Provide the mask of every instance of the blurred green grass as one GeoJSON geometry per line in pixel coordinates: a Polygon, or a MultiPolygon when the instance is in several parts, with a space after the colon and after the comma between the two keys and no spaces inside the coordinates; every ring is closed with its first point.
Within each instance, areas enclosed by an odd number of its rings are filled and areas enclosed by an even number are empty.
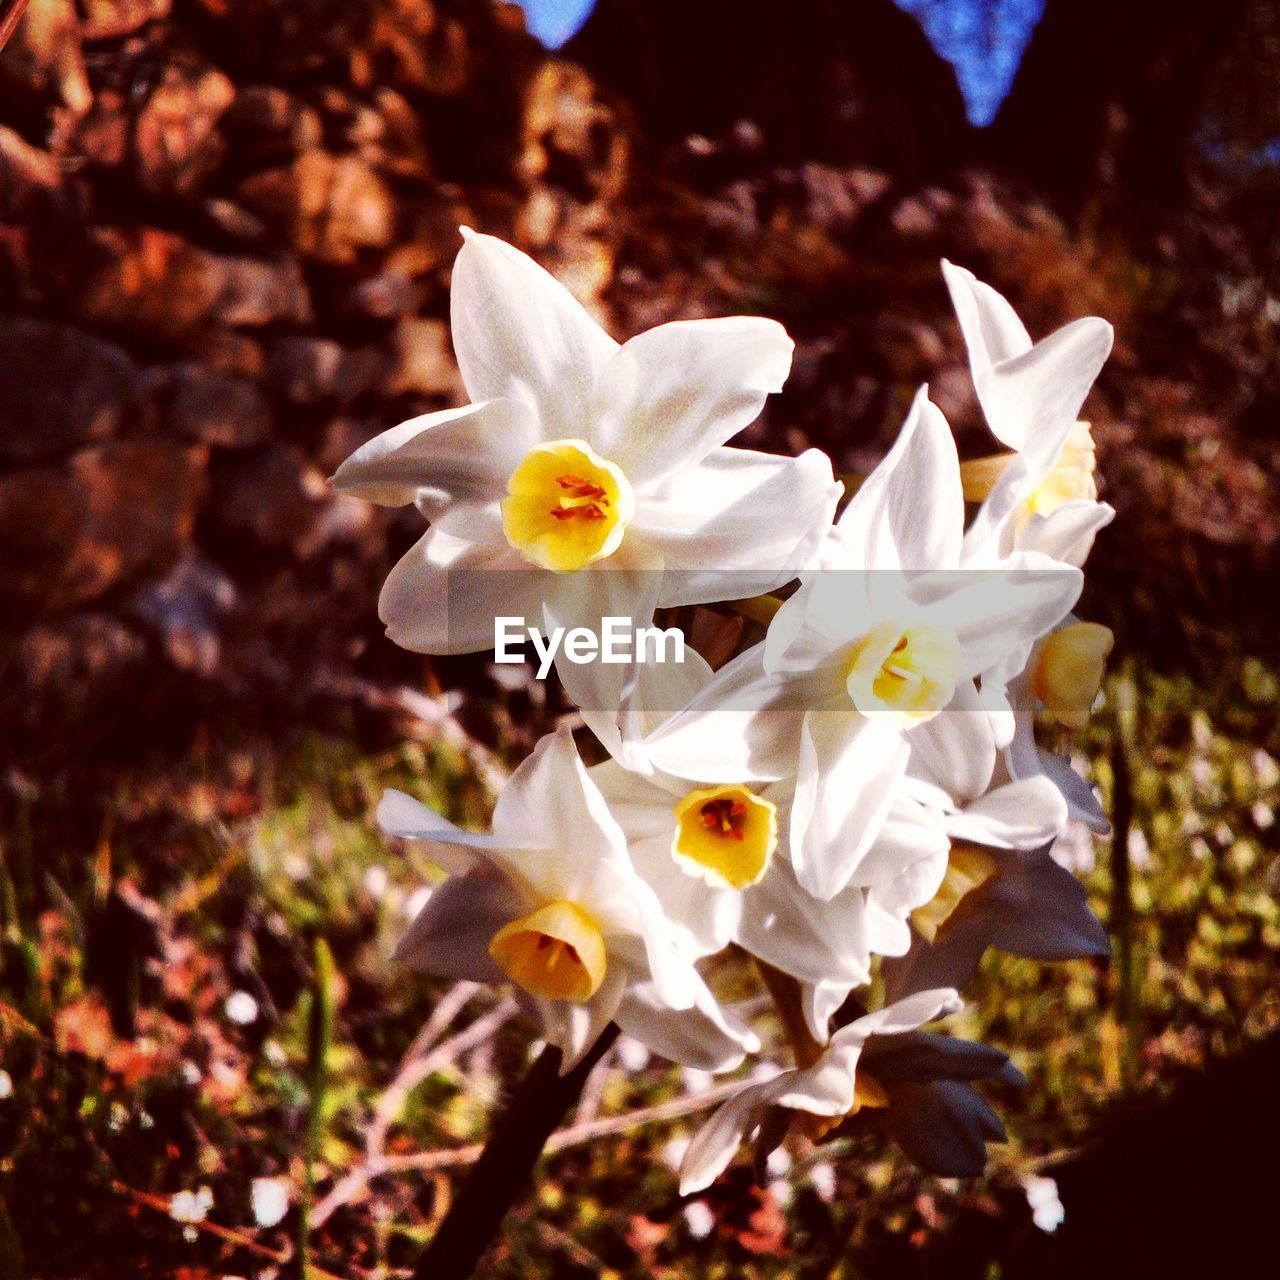
{"type": "MultiPolygon", "coordinates": [[[[337,961],[338,1024],[324,1108],[317,1200],[365,1160],[370,1115],[448,985],[391,970],[389,950],[436,874],[420,851],[388,844],[371,821],[382,788],[400,786],[464,824],[483,826],[491,800],[457,748],[410,743],[367,756],[352,741],[309,733],[288,744],[210,742],[187,763],[121,778],[93,793],[22,791],[5,803],[0,826],[3,963],[0,1034],[8,1096],[0,1098],[0,1188],[31,1276],[286,1274],[302,1179],[312,942],[323,936],[337,961]],[[275,1226],[255,1222],[253,1182],[284,1179],[290,1212],[275,1226]],[[175,1193],[210,1188],[207,1222],[185,1225],[166,1212],[175,1193]]],[[[746,1159],[703,1198],[711,1211],[690,1210],[677,1198],[674,1145],[700,1117],[642,1127],[547,1157],[531,1200],[516,1211],[484,1274],[500,1277],[760,1277],[908,1275],[961,1211],[997,1213],[1038,1160],[1082,1145],[1105,1116],[1170,1090],[1186,1073],[1280,1026],[1274,959],[1280,944],[1280,735],[1277,670],[1255,659],[1221,666],[1212,681],[1148,670],[1132,659],[1112,675],[1093,725],[1077,746],[1109,800],[1119,704],[1134,708],[1125,734],[1134,808],[1126,846],[1132,874],[1129,1001],[1120,1001],[1115,964],[1043,965],[989,953],[956,1029],[1006,1048],[1030,1083],[997,1096],[1011,1141],[993,1150],[988,1178],[966,1186],[920,1175],[873,1134],[774,1162],[766,1188],[754,1190],[746,1159]]],[[[391,1277],[407,1268],[447,1206],[462,1167],[384,1173],[363,1184],[315,1230],[313,1260],[333,1275],[391,1277]]],[[[517,1019],[433,1069],[410,1090],[386,1137],[392,1161],[482,1141],[491,1112],[527,1060],[531,1030],[517,1019]]],[[[623,1069],[615,1059],[589,1109],[610,1116],[681,1097],[706,1083],[662,1062],[623,1069]]],[[[1113,851],[1103,839],[1085,881],[1101,919],[1114,921],[1113,851]]],[[[444,1040],[494,1008],[500,996],[480,989],[467,996],[444,1040]]],[[[747,973],[730,957],[715,975],[726,990],[748,995],[747,973]]]]}

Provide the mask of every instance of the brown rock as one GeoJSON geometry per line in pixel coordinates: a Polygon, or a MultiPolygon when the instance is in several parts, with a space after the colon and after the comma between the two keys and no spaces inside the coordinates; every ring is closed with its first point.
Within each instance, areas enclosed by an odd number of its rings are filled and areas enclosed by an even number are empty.
{"type": "Polygon", "coordinates": [[[252,258],[212,254],[169,232],[143,226],[130,231],[102,230],[95,233],[96,261],[88,266],[74,304],[79,315],[95,325],[120,328],[152,339],[179,342],[209,323],[251,327],[275,323],[306,323],[310,317],[309,298],[298,265],[290,260],[271,262],[252,258]]]}
{"type": "Polygon", "coordinates": [[[463,391],[459,372],[451,350],[447,326],[443,321],[431,318],[415,317],[405,321],[397,328],[392,341],[392,364],[386,388],[389,395],[407,394],[445,397],[461,402],[463,391]]]}
{"type": "Polygon", "coordinates": [[[366,162],[354,155],[336,157],[320,150],[309,150],[288,167],[264,172],[245,180],[240,187],[240,199],[306,255],[337,265],[352,262],[365,250],[387,248],[394,236],[396,220],[393,200],[384,182],[366,162]]]}
{"type": "Polygon", "coordinates": [[[219,119],[235,98],[235,89],[227,75],[212,69],[196,70],[170,64],[139,115],[134,131],[134,151],[138,185],[149,194],[190,193],[199,189],[221,159],[224,144],[217,130],[219,119]]]}
{"type": "Polygon", "coordinates": [[[307,552],[312,548],[333,495],[322,473],[294,446],[276,443],[261,454],[240,464],[227,475],[222,499],[217,505],[217,518],[226,529],[250,536],[255,541],[274,550],[307,552]]]}
{"type": "Polygon", "coordinates": [[[24,470],[0,477],[0,595],[16,598],[29,609],[45,612],[85,603],[149,569],[164,567],[174,559],[191,534],[203,481],[204,450],[152,440],[127,440],[80,452],[67,467],[24,470]]]}
{"type": "Polygon", "coordinates": [[[75,115],[84,114],[93,100],[80,47],[80,25],[73,0],[31,0],[0,62],[0,79],[43,99],[53,99],[65,105],[75,115]]]}
{"type": "Polygon", "coordinates": [[[235,162],[252,168],[289,162],[304,151],[318,146],[322,138],[322,127],[318,113],[285,90],[271,85],[254,84],[243,87],[221,121],[222,131],[231,143],[235,162]]]}
{"type": "Polygon", "coordinates": [[[128,230],[100,230],[93,236],[97,259],[87,270],[74,303],[78,314],[90,322],[105,327],[118,327],[131,332],[173,341],[209,320],[225,285],[215,257],[171,233],[147,226],[128,230]]]}
{"type": "Polygon", "coordinates": [[[173,371],[170,397],[166,422],[170,433],[222,448],[247,448],[265,443],[271,432],[271,413],[265,397],[253,382],[194,363],[178,365],[173,371]]]}
{"type": "Polygon", "coordinates": [[[82,0],[81,7],[83,14],[82,30],[84,39],[88,41],[115,39],[133,33],[149,22],[162,20],[169,15],[172,0],[82,0]]]}
{"type": "Polygon", "coordinates": [[[229,239],[249,245],[256,245],[266,237],[266,226],[259,218],[231,200],[216,197],[205,200],[200,208],[216,231],[229,239]]]}
{"type": "Polygon", "coordinates": [[[353,68],[356,80],[372,82],[375,78],[374,68],[390,64],[394,79],[432,94],[451,97],[466,88],[471,72],[471,60],[466,31],[458,19],[442,17],[437,6],[420,4],[417,0],[389,0],[376,8],[372,18],[369,49],[361,51],[353,68]]]}
{"type": "Polygon", "coordinates": [[[361,281],[345,292],[339,300],[339,309],[344,315],[382,321],[398,319],[411,313],[421,304],[424,292],[423,288],[408,277],[397,272],[383,272],[361,281]]]}
{"type": "Polygon", "coordinates": [[[28,729],[47,733],[51,728],[79,724],[106,714],[120,714],[122,704],[136,692],[148,667],[148,649],[145,640],[120,620],[101,612],[75,614],[56,623],[40,625],[24,635],[18,646],[15,668],[18,688],[13,699],[18,715],[28,729]]]}
{"type": "Polygon", "coordinates": [[[62,172],[52,156],[31,146],[13,130],[0,125],[0,221],[31,222],[59,214],[67,202],[62,172]]]}
{"type": "Polygon", "coordinates": [[[131,601],[132,613],[155,631],[171,662],[180,670],[193,671],[206,679],[216,673],[221,653],[220,622],[237,606],[238,594],[234,584],[218,567],[189,549],[162,579],[146,584],[131,601]]]}
{"type": "Polygon", "coordinates": [[[283,397],[296,404],[314,404],[326,402],[342,405],[350,403],[385,378],[387,358],[374,348],[345,349],[338,343],[327,339],[288,335],[277,340],[270,351],[269,366],[273,381],[283,397]]]}
{"type": "Polygon", "coordinates": [[[4,390],[4,429],[0,433],[0,456],[26,463],[53,457],[68,449],[110,436],[119,427],[139,387],[137,369],[121,348],[69,326],[21,317],[1,317],[0,322],[0,385],[4,390]]]}
{"type": "Polygon", "coordinates": [[[125,164],[130,144],[129,113],[125,97],[119,90],[104,89],[96,94],[91,108],[77,123],[71,140],[74,153],[93,165],[106,169],[116,168],[125,164]]]}
{"type": "Polygon", "coordinates": [[[214,320],[225,325],[252,327],[281,323],[306,324],[312,319],[309,298],[299,264],[291,258],[270,262],[252,258],[224,257],[216,259],[221,277],[221,291],[211,314],[214,320]]]}

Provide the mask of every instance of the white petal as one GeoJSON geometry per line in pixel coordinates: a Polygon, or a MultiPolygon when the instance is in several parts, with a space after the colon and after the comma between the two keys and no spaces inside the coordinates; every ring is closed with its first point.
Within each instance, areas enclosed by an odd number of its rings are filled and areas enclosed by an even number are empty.
{"type": "Polygon", "coordinates": [[[749,953],[804,982],[815,983],[828,979],[853,986],[870,980],[870,954],[865,935],[863,894],[855,890],[837,894],[825,901],[803,890],[786,861],[775,858],[763,880],[743,894],[742,917],[735,940],[749,953]]]}
{"type": "Polygon", "coordinates": [[[755,645],[731,661],[690,701],[689,705],[651,735],[646,744],[650,758],[657,768],[681,777],[719,783],[777,780],[795,772],[800,725],[809,707],[832,692],[828,677],[772,679],[762,669],[763,645],[755,645]]]}
{"type": "Polygon", "coordinates": [[[1037,551],[1068,564],[1082,566],[1087,558],[1097,532],[1112,522],[1116,511],[1107,504],[1085,500],[1067,502],[1047,516],[1033,515],[1018,539],[1019,550],[1037,551]]]}
{"type": "Polygon", "coordinates": [[[758,1052],[761,1044],[754,1032],[732,1013],[723,1009],[703,982],[694,1008],[675,1012],[665,1006],[650,984],[635,985],[627,992],[614,1018],[625,1032],[670,1060],[695,1069],[713,1072],[732,1070],[741,1063],[746,1053],[758,1052]]]}
{"type": "Polygon", "coordinates": [[[829,1037],[830,1020],[841,1007],[858,984],[838,983],[825,979],[816,983],[802,983],[800,997],[809,1032],[819,1044],[825,1043],[829,1037]]]}
{"type": "Polygon", "coordinates": [[[496,932],[518,916],[526,906],[511,886],[501,877],[484,867],[462,876],[453,877],[436,887],[397,945],[392,960],[419,971],[439,976],[491,983],[505,982],[505,975],[489,955],[489,946],[496,932]]]}
{"type": "Polygon", "coordinates": [[[712,668],[698,652],[686,643],[683,661],[649,661],[639,664],[637,678],[617,718],[622,742],[613,755],[626,770],[653,776],[655,767],[648,750],[647,737],[689,703],[713,678],[712,668]]]}
{"type": "Polygon", "coordinates": [[[524,563],[518,552],[506,545],[480,544],[458,538],[438,527],[428,530],[394,567],[383,586],[379,601],[379,615],[391,640],[405,649],[432,654],[458,654],[482,651],[494,646],[495,618],[500,615],[521,616],[534,623],[540,616],[542,599],[550,574],[524,563]]]}
{"type": "Polygon", "coordinates": [[[454,264],[451,299],[452,337],[463,381],[472,400],[512,399],[524,401],[536,411],[545,439],[585,438],[592,422],[592,398],[598,377],[619,348],[563,286],[527,256],[501,240],[464,230],[465,242],[454,264]]]}
{"type": "Polygon", "coordinates": [[[949,705],[927,722],[908,731],[906,736],[912,752],[908,770],[911,775],[932,783],[950,797],[963,803],[984,793],[989,786],[996,760],[996,751],[990,718],[981,698],[971,681],[962,681],[949,705]]]}
{"type": "Polygon", "coordinates": [[[801,885],[820,898],[830,898],[845,886],[876,837],[894,801],[897,785],[905,770],[910,750],[897,726],[887,717],[861,717],[851,708],[846,711],[815,710],[806,715],[801,727],[798,771],[790,834],[791,858],[801,885]]]}
{"type": "Polygon", "coordinates": [[[1057,787],[1066,801],[1070,818],[1082,822],[1097,834],[1108,835],[1111,829],[1104,810],[1092,786],[1075,772],[1067,758],[1057,756],[1038,747],[1034,738],[1034,725],[1029,700],[1024,699],[1025,706],[1017,716],[1014,735],[1004,755],[1010,776],[1016,780],[1045,776],[1057,787]]]}
{"type": "Polygon", "coordinates": [[[759,1125],[766,1109],[780,1088],[779,1081],[792,1074],[788,1072],[774,1080],[746,1086],[719,1108],[694,1136],[685,1152],[680,1171],[680,1195],[688,1195],[706,1188],[726,1168],[743,1142],[759,1125]]]}
{"type": "Polygon", "coordinates": [[[736,449],[716,449],[708,458],[669,477],[658,491],[638,498],[635,526],[660,551],[667,569],[660,605],[667,607],[763,594],[812,566],[820,542],[828,531],[842,487],[832,476],[830,460],[820,450],[809,450],[795,459],[736,449]]]}
{"type": "Polygon", "coordinates": [[[912,1031],[924,1024],[957,1011],[964,1006],[955,989],[939,988],[915,993],[861,1018],[835,1033],[832,1044],[863,1043],[872,1035],[889,1035],[912,1031]]]}
{"type": "Polygon", "coordinates": [[[579,706],[586,724],[613,756],[623,751],[623,726],[632,722],[632,696],[639,678],[640,664],[635,661],[634,629],[650,626],[663,577],[661,560],[633,546],[628,567],[601,567],[556,576],[543,603],[544,630],[550,635],[558,625],[568,631],[581,626],[600,638],[605,617],[630,619],[633,628],[632,661],[605,662],[599,657],[581,664],[569,660],[563,644],[554,664],[567,694],[579,706]]]}
{"type": "Polygon", "coordinates": [[[1021,354],[1032,347],[1031,338],[1013,308],[1000,293],[980,281],[968,270],[943,259],[942,270],[966,344],[975,383],[988,372],[992,365],[1021,354]]]}
{"type": "Polygon", "coordinates": [[[993,432],[1002,442],[1028,457],[1030,472],[1039,483],[1061,452],[1062,442],[1078,418],[1083,402],[1110,352],[1113,339],[1113,328],[1100,318],[1088,317],[1063,326],[1026,352],[999,363],[982,381],[975,380],[980,402],[993,432]]]}
{"type": "Polygon", "coordinates": [[[672,806],[665,810],[665,830],[630,844],[630,854],[638,874],[656,895],[668,920],[684,932],[688,947],[699,956],[715,954],[730,942],[738,928],[743,908],[743,895],[736,890],[711,886],[685,872],[676,862],[672,853],[672,841],[675,824],[672,806]]]}
{"type": "Polygon", "coordinates": [[[511,847],[511,839],[461,829],[415,799],[395,789],[389,789],[382,795],[376,814],[377,823],[387,834],[405,839],[429,842],[437,847],[433,854],[434,861],[446,871],[460,873],[475,865],[477,859],[465,850],[491,850],[511,847]]]}
{"type": "Polygon", "coordinates": [[[1080,571],[1034,553],[1018,553],[999,568],[960,570],[953,573],[925,575],[911,583],[912,597],[929,600],[921,614],[931,623],[944,625],[955,633],[962,649],[961,676],[967,679],[994,667],[1012,653],[1030,652],[1031,645],[1061,621],[1077,602],[1084,580],[1080,571]]]}
{"type": "Polygon", "coordinates": [[[620,466],[635,487],[650,486],[679,470],[696,464],[757,418],[768,394],[779,391],[790,369],[793,342],[779,323],[754,316],[666,323],[633,338],[618,350],[602,374],[596,404],[595,448],[620,466]]]}
{"type": "Polygon", "coordinates": [[[375,437],[345,460],[330,481],[337,488],[381,505],[398,506],[419,500],[430,519],[452,502],[485,503],[502,496],[509,477],[538,439],[536,418],[528,407],[518,401],[496,400],[427,414],[403,423],[375,437]]]}
{"type": "Polygon", "coordinates": [[[544,901],[564,898],[585,908],[608,931],[637,932],[638,918],[634,904],[627,901],[625,887],[634,879],[623,833],[582,763],[569,730],[564,729],[545,735],[512,775],[499,796],[493,816],[494,833],[533,847],[524,857],[513,855],[503,861],[544,901]]]}
{"type": "Polygon", "coordinates": [[[958,460],[951,431],[940,410],[928,400],[926,387],[920,389],[894,446],[859,489],[840,518],[828,546],[826,567],[868,570],[896,570],[947,569],[957,564],[963,531],[964,511],[958,460]]]}
{"type": "Polygon", "coordinates": [[[1066,802],[1050,780],[1042,777],[1016,781],[996,788],[948,820],[947,831],[952,838],[1003,849],[1033,849],[1050,843],[1065,829],[1068,816],[1066,802]]]}
{"type": "Polygon", "coordinates": [[[624,965],[610,963],[598,991],[586,1003],[538,998],[519,990],[515,991],[517,998],[541,1026],[547,1042],[560,1048],[563,1056],[559,1072],[563,1076],[573,1069],[612,1021],[627,988],[634,980],[634,976],[624,965]]]}
{"type": "Polygon", "coordinates": [[[1003,444],[1020,453],[1037,446],[1036,435],[1052,434],[1063,419],[1073,424],[1085,397],[1111,348],[1111,327],[1095,317],[1077,321],[1059,330],[1033,348],[1028,334],[1006,299],[965,270],[944,262],[943,270],[967,346],[975,388],[992,431],[1003,444]]]}

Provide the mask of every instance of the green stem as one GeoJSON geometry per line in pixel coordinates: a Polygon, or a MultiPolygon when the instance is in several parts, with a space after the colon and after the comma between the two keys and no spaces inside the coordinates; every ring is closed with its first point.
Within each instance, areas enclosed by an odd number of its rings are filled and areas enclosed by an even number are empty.
{"type": "Polygon", "coordinates": [[[619,1028],[611,1023],[583,1058],[568,1074],[560,1075],[561,1050],[550,1046],[542,1050],[496,1123],[482,1153],[413,1273],[413,1280],[467,1280],[498,1231],[507,1212],[525,1188],[548,1137],[579,1098],[589,1074],[617,1038],[619,1028]]]}
{"type": "Polygon", "coordinates": [[[315,943],[312,996],[309,1020],[309,1049],[307,1081],[309,1099],[303,1146],[304,1167],[297,1241],[298,1280],[307,1280],[311,1274],[309,1242],[316,1166],[320,1157],[324,1105],[329,1077],[329,1060],[333,1041],[335,1005],[334,998],[334,968],[330,949],[322,938],[315,943]]]}

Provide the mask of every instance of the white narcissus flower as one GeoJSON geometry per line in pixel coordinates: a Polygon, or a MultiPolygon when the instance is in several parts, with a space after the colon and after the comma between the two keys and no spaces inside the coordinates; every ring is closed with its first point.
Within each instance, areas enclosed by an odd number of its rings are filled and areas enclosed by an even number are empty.
{"type": "MultiPolygon", "coordinates": [[[[983,504],[964,540],[963,562],[983,566],[1014,549],[1037,552],[1066,564],[1082,566],[1097,532],[1112,520],[1115,510],[1097,500],[1093,444],[1088,425],[1076,419],[1084,399],[1110,351],[1113,337],[1111,326],[1095,316],[1075,321],[1035,345],[1007,300],[964,269],[944,261],[943,270],[967,346],[975,388],[992,433],[1014,453],[1012,459],[983,459],[961,467],[983,504]]],[[[1064,723],[1076,728],[1096,694],[1112,635],[1105,627],[1082,623],[1062,628],[1066,635],[1045,642],[1036,654],[1010,654],[983,678],[1008,768],[1015,779],[1047,775],[1061,788],[1072,815],[1102,834],[1109,830],[1104,814],[1087,784],[1062,759],[1037,749],[1032,728],[1036,701],[1041,700],[1064,723]],[[1001,690],[1008,686],[1009,702],[1003,703],[1001,690]]]]}
{"type": "MultiPolygon", "coordinates": [[[[409,649],[436,654],[473,652],[493,647],[495,616],[521,616],[546,630],[584,626],[598,634],[602,617],[629,617],[637,628],[651,623],[654,608],[719,600],[729,572],[740,595],[768,590],[809,566],[842,491],[824,454],[813,449],[794,459],[722,447],[758,415],[768,394],[779,391],[790,369],[793,342],[777,322],[753,316],[665,323],[620,345],[607,335],[563,286],[512,245],[465,229],[452,283],[452,335],[463,381],[473,404],[408,421],[367,443],[337,469],[335,486],[387,506],[416,503],[432,526],[393,570],[382,592],[379,610],[391,640],[409,649]]],[[[611,750],[620,746],[616,718],[635,676],[630,663],[557,663],[567,691],[611,750]]]]}
{"type": "Polygon", "coordinates": [[[859,1083],[859,1061],[872,1036],[891,1036],[914,1031],[923,1024],[962,1007],[955,990],[937,990],[917,994],[855,1021],[837,1031],[813,1062],[747,1087],[726,1102],[692,1139],[681,1166],[681,1195],[703,1190],[724,1170],[743,1141],[759,1128],[772,1108],[786,1108],[838,1123],[864,1105],[882,1105],[883,1091],[878,1084],[859,1083]]]}
{"type": "Polygon", "coordinates": [[[912,734],[913,751],[906,791],[942,811],[947,833],[953,843],[946,874],[935,898],[909,915],[916,935],[904,957],[901,948],[883,966],[887,992],[894,998],[941,986],[964,987],[971,980],[988,945],[1041,960],[1107,954],[1107,936],[1088,907],[1085,892],[1073,876],[1054,861],[1047,849],[1066,829],[1069,807],[1051,778],[1040,775],[1010,782],[1002,769],[991,722],[974,702],[966,702],[912,734]]]}
{"type": "Polygon", "coordinates": [[[491,835],[463,831],[401,792],[387,791],[378,809],[379,824],[391,835],[431,842],[436,860],[451,874],[433,893],[397,947],[396,960],[424,972],[474,981],[513,983],[519,1003],[539,1022],[548,1041],[563,1050],[562,1070],[569,1070],[612,1020],[655,1050],[708,1070],[730,1067],[758,1043],[752,1033],[719,1009],[656,897],[631,865],[624,836],[582,764],[568,731],[545,736],[504,786],[494,810],[491,835]]]}
{"type": "Polygon", "coordinates": [[[1095,316],[1076,320],[1035,344],[1007,300],[966,270],[944,261],[943,271],[967,347],[973,380],[981,407],[993,434],[1015,455],[1009,460],[983,460],[961,468],[973,497],[985,499],[965,539],[965,562],[989,562],[1016,549],[1047,551],[1042,544],[1050,521],[1055,527],[1055,539],[1068,545],[1061,558],[1075,565],[1083,564],[1096,532],[1111,520],[1115,511],[1096,500],[1093,442],[1088,424],[1078,421],[1079,411],[1113,344],[1112,326],[1095,316]]]}
{"type": "Polygon", "coordinates": [[[1081,590],[1081,572],[1036,553],[1016,553],[977,573],[960,568],[963,508],[954,443],[944,418],[921,391],[895,445],[851,501],[822,550],[822,568],[809,575],[773,618],[764,643],[725,666],[681,715],[656,731],[647,744],[654,766],[679,776],[734,781],[797,777],[790,833],[791,858],[802,886],[827,899],[849,884],[891,808],[910,753],[904,731],[929,720],[949,704],[959,684],[1029,648],[1068,612],[1081,590]]]}
{"type": "MultiPolygon", "coordinates": [[[[797,881],[786,837],[794,801],[794,781],[710,783],[655,771],[644,776],[609,760],[589,770],[627,837],[631,860],[696,951],[710,955],[732,942],[760,960],[806,983],[830,980],[851,988],[869,981],[872,953],[901,953],[910,944],[907,915],[933,898],[946,868],[948,847],[942,812],[906,795],[890,798],[889,810],[868,852],[844,889],[827,899],[814,896],[797,881]]],[[[692,699],[715,678],[704,665],[699,671],[670,665],[646,669],[643,680],[649,701],[667,707],[692,699]]],[[[648,753],[647,739],[637,739],[636,750],[648,753]]]]}

